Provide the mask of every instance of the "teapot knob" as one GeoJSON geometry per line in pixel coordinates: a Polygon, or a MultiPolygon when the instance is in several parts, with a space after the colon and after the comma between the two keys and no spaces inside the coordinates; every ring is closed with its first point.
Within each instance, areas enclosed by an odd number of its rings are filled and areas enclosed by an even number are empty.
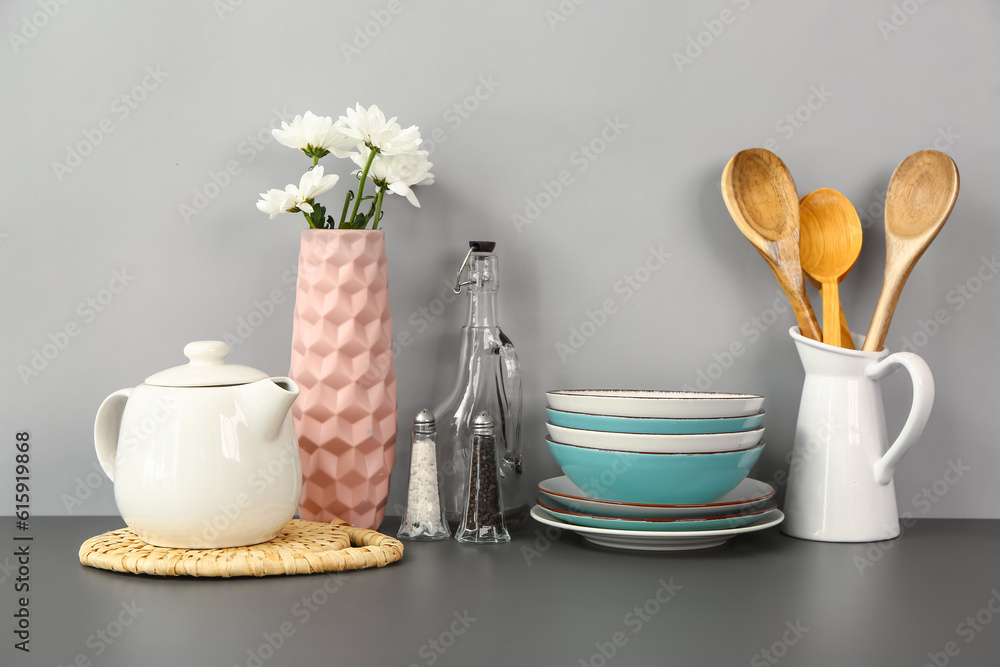
{"type": "Polygon", "coordinates": [[[224,358],[229,354],[230,350],[229,346],[223,341],[213,341],[197,341],[189,343],[184,347],[183,353],[189,359],[191,364],[202,365],[216,365],[224,363],[224,358]]]}

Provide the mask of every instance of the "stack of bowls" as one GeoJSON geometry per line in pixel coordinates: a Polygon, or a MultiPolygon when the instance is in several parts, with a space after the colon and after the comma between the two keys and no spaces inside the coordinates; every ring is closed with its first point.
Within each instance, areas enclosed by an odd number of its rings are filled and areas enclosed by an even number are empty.
{"type": "Polygon", "coordinates": [[[763,451],[763,397],[749,394],[606,390],[565,390],[548,392],[548,447],[565,475],[540,482],[538,504],[545,512],[571,525],[639,531],[685,531],[726,529],[749,525],[775,511],[774,488],[747,475],[763,451]]]}

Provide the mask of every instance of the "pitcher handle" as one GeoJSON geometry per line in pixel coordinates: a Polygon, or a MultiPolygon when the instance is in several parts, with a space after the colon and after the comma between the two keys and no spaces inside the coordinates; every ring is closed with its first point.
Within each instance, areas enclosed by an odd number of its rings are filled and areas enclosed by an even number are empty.
{"type": "Polygon", "coordinates": [[[913,398],[910,412],[896,440],[874,466],[874,477],[880,485],[887,485],[892,479],[895,469],[907,451],[920,436],[929,417],[935,394],[934,381],[929,367],[922,358],[910,352],[897,352],[867,367],[865,373],[868,378],[875,380],[888,376],[901,366],[909,372],[913,386],[913,398]]]}

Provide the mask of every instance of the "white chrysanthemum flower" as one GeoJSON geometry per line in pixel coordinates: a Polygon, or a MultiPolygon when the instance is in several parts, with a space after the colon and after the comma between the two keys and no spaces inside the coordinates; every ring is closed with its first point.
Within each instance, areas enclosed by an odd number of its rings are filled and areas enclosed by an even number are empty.
{"type": "Polygon", "coordinates": [[[260,193],[261,200],[257,202],[258,209],[269,214],[272,219],[279,213],[292,211],[296,209],[309,213],[313,213],[312,200],[333,188],[339,179],[339,175],[324,175],[324,166],[317,166],[303,175],[297,188],[294,184],[288,184],[284,190],[272,189],[265,193],[260,193]]]}
{"type": "Polygon", "coordinates": [[[341,133],[357,142],[359,148],[363,145],[369,148],[377,148],[382,155],[395,155],[416,152],[421,141],[419,130],[416,125],[403,129],[396,121],[396,116],[387,120],[377,105],[372,105],[366,109],[359,104],[353,109],[347,109],[346,116],[341,116],[336,124],[341,133]]]}
{"type": "Polygon", "coordinates": [[[311,157],[322,157],[328,153],[332,153],[339,158],[347,157],[357,146],[357,141],[344,134],[334,123],[333,118],[318,116],[308,111],[303,115],[297,115],[290,124],[282,121],[282,129],[272,129],[272,135],[283,145],[301,150],[311,157]]]}
{"type": "MultiPolygon", "coordinates": [[[[417,151],[410,154],[401,154],[386,156],[377,153],[369,169],[368,175],[380,186],[385,182],[388,191],[401,196],[405,196],[412,205],[419,208],[420,204],[410,187],[419,184],[428,185],[434,183],[434,175],[428,171],[434,165],[426,159],[429,155],[428,151],[417,151]]],[[[368,160],[366,156],[356,154],[351,156],[352,160],[363,169],[368,160]]],[[[355,173],[361,172],[357,169],[355,173]]]]}
{"type": "Polygon", "coordinates": [[[260,199],[256,205],[258,209],[267,214],[269,214],[271,219],[275,218],[280,213],[289,211],[295,207],[294,199],[290,194],[283,190],[275,189],[271,189],[264,193],[259,193],[260,199]]]}
{"type": "Polygon", "coordinates": [[[302,175],[297,191],[296,199],[303,202],[314,199],[316,197],[323,194],[333,188],[339,179],[339,176],[335,174],[329,175],[324,175],[324,166],[318,166],[302,175]]]}

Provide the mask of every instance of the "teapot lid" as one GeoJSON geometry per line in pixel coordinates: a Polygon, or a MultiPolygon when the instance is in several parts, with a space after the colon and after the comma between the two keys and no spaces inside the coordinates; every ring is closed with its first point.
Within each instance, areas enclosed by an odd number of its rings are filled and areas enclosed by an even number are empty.
{"type": "Polygon", "coordinates": [[[183,351],[190,361],[186,364],[173,367],[151,375],[144,381],[148,385],[175,387],[203,387],[236,385],[249,383],[268,378],[268,373],[246,366],[225,363],[224,359],[230,351],[229,345],[221,341],[195,341],[186,345],[183,351]]]}

